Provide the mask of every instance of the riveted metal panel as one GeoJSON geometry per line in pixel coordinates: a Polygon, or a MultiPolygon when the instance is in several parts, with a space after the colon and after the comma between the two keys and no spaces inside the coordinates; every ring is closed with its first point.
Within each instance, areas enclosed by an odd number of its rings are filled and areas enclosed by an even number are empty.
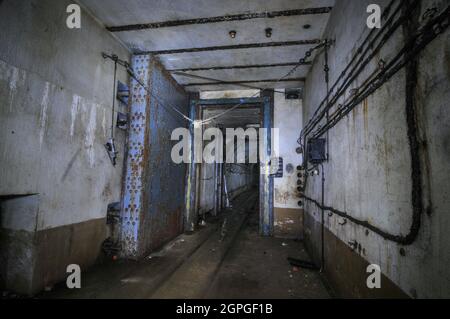
{"type": "Polygon", "coordinates": [[[183,220],[184,208],[186,163],[177,164],[172,161],[171,154],[172,146],[178,141],[171,141],[171,135],[173,130],[180,127],[187,127],[188,122],[175,112],[172,107],[176,108],[187,115],[189,104],[187,94],[170,76],[157,61],[153,60],[150,67],[151,71],[150,85],[152,94],[149,100],[150,112],[148,137],[149,145],[149,159],[146,165],[146,195],[144,200],[146,205],[143,239],[144,244],[147,251],[157,248],[183,231],[183,220]]]}
{"type": "Polygon", "coordinates": [[[148,55],[140,55],[132,57],[132,66],[136,75],[146,85],[147,90],[133,80],[131,86],[130,122],[127,160],[122,209],[122,229],[121,238],[122,256],[136,259],[157,248],[183,231],[184,182],[186,168],[184,164],[175,164],[171,158],[171,149],[175,142],[171,142],[171,132],[178,127],[184,127],[188,124],[172,108],[176,108],[182,112],[187,113],[188,105],[187,93],[171,77],[155,59],[148,55]]]}
{"type": "MultiPolygon", "coordinates": [[[[148,151],[145,141],[148,117],[148,92],[132,78],[131,83],[131,99],[129,119],[130,120],[126,166],[121,214],[122,218],[121,231],[121,253],[122,257],[133,258],[137,258],[139,254],[139,234],[142,218],[143,182],[146,152],[148,151]]],[[[149,68],[150,58],[147,56],[134,56],[132,59],[132,66],[138,78],[144,83],[148,83],[149,77],[149,68]]]]}

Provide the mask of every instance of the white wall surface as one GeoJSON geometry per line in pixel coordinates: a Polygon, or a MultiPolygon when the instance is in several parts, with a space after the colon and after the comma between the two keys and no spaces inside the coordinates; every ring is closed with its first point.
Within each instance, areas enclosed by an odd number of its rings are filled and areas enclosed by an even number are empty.
{"type": "Polygon", "coordinates": [[[298,204],[297,187],[297,166],[302,164],[302,155],[296,153],[296,148],[300,146],[297,142],[302,126],[302,100],[298,99],[292,100],[287,100],[283,94],[275,93],[274,127],[279,129],[279,156],[283,158],[283,178],[274,178],[274,207],[285,208],[299,208],[298,204]],[[287,164],[293,165],[293,171],[289,173],[286,169],[287,164]]]}
{"type": "MultiPolygon", "coordinates": [[[[70,1],[43,0],[16,1],[6,0],[0,4],[0,94],[0,195],[40,194],[40,201],[37,222],[37,230],[55,227],[105,217],[108,203],[120,200],[122,167],[125,133],[119,131],[116,135],[116,143],[119,153],[118,164],[113,168],[103,145],[109,136],[111,113],[113,78],[113,62],[102,59],[101,52],[114,52],[124,59],[129,59],[129,52],[86,12],[82,11],[82,25],[80,30],[66,28],[66,8],[70,1]]],[[[127,84],[127,73],[119,68],[118,79],[127,84]]],[[[126,112],[125,107],[117,108],[126,112]]]]}
{"type": "MultiPolygon", "coordinates": [[[[418,129],[425,148],[421,150],[425,157],[421,159],[425,209],[418,237],[412,245],[404,246],[384,239],[378,235],[348,221],[345,225],[341,225],[342,217],[326,215],[326,227],[344,243],[356,240],[362,247],[361,256],[369,262],[380,265],[383,273],[410,296],[421,298],[450,298],[450,214],[450,190],[449,139],[450,133],[448,103],[450,99],[449,34],[448,30],[430,44],[419,56],[416,96],[418,129]],[[405,249],[405,257],[400,254],[400,248],[405,249]]],[[[392,79],[359,105],[330,131],[330,162],[325,164],[325,205],[344,211],[359,219],[365,220],[389,233],[405,235],[410,230],[412,217],[411,170],[411,158],[407,133],[405,105],[405,71],[401,70],[392,79]]],[[[343,1],[336,1],[325,36],[336,41],[330,50],[330,82],[334,82],[348,62],[368,30],[365,23],[367,6],[372,1],[343,1]]],[[[304,123],[308,120],[324,97],[325,88],[323,68],[323,54],[316,59],[306,82],[304,105],[304,123]]],[[[403,44],[403,35],[400,29],[377,56],[388,61],[403,44]]],[[[318,200],[321,195],[320,177],[309,178],[306,194],[318,200]]],[[[318,208],[311,203],[304,208],[319,223],[321,214],[313,214],[318,208]]],[[[367,69],[356,82],[360,83],[379,62],[375,61],[367,65],[367,69]]],[[[430,6],[441,1],[422,1],[421,15],[430,6]]],[[[384,7],[390,1],[378,1],[384,7]]],[[[350,96],[348,91],[344,98],[350,96]]]]}

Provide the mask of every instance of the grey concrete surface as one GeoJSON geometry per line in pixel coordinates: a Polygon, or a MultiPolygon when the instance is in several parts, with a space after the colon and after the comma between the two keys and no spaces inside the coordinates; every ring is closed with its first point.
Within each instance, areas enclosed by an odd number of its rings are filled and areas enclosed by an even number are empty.
{"type": "MultiPolygon", "coordinates": [[[[89,269],[99,259],[102,241],[107,237],[106,215],[108,203],[122,200],[123,168],[127,138],[125,131],[115,131],[119,163],[113,168],[105,150],[112,113],[113,63],[102,58],[101,52],[114,53],[129,62],[132,50],[160,50],[319,38],[334,40],[329,52],[330,83],[334,83],[369,31],[366,25],[368,0],[274,1],[130,1],[82,0],[81,29],[68,29],[66,24],[68,0],[2,0],[0,4],[0,254],[0,287],[28,295],[54,287],[52,292],[40,297],[101,298],[165,297],[178,296],[182,287],[192,288],[184,297],[277,298],[329,297],[316,273],[291,268],[285,260],[288,255],[309,258],[303,249],[307,246],[316,264],[320,262],[321,245],[320,208],[306,201],[304,220],[305,244],[290,240],[258,237],[256,215],[232,215],[231,237],[217,245],[217,238],[223,236],[222,218],[214,219],[191,235],[183,234],[155,254],[141,260],[108,262],[89,269]],[[310,7],[334,5],[331,14],[198,25],[110,34],[105,26],[310,7]],[[63,289],[66,267],[73,262],[82,266],[85,289],[74,291],[63,289]],[[273,36],[268,40],[263,32],[266,27],[273,27],[273,36]],[[228,35],[229,29],[237,29],[237,38],[231,39],[228,35]],[[307,31],[302,26],[307,23],[312,25],[307,31]],[[218,247],[218,255],[209,254],[218,247]]],[[[418,237],[411,245],[400,245],[334,214],[325,214],[325,271],[345,296],[358,297],[372,296],[365,290],[366,264],[379,264],[388,290],[384,296],[408,296],[414,298],[450,298],[449,182],[450,126],[448,107],[450,91],[449,30],[427,45],[417,58],[417,82],[412,93],[407,91],[407,72],[403,69],[329,131],[329,161],[324,164],[325,186],[325,205],[333,207],[384,231],[401,236],[410,232],[415,194],[412,190],[412,163],[406,102],[407,98],[414,102],[418,144],[423,210],[418,237]]],[[[146,139],[152,147],[146,162],[144,214],[141,240],[145,251],[159,247],[182,231],[184,169],[170,162],[170,131],[177,125],[164,111],[160,102],[149,98],[149,129],[146,139]],[[178,183],[176,191],[171,192],[174,183],[178,183]]],[[[312,45],[289,46],[160,55],[153,60],[158,66],[151,83],[155,92],[175,104],[187,105],[187,95],[176,83],[205,82],[178,75],[173,81],[166,69],[293,62],[301,58],[312,45]]],[[[305,82],[253,83],[262,88],[285,88],[305,86],[301,116],[277,94],[275,101],[275,124],[284,127],[282,156],[295,166],[302,158],[295,153],[296,134],[312,115],[325,96],[324,54],[315,52],[313,65],[299,67],[291,76],[306,78],[305,82]]],[[[289,67],[194,71],[197,75],[232,81],[276,79],[287,73],[289,67]]],[[[381,59],[388,62],[403,45],[406,31],[401,27],[336,103],[344,103],[356,88],[378,67],[381,59]]],[[[296,201],[292,184],[296,182],[296,173],[291,173],[275,184],[275,209],[293,209],[296,201]]],[[[233,197],[245,192],[254,181],[245,174],[225,172],[228,189],[233,197]]],[[[211,211],[211,167],[204,166],[200,209],[211,211]]],[[[225,117],[226,125],[242,125],[256,117],[253,109],[225,117]]],[[[310,176],[305,194],[320,202],[322,192],[320,176],[310,176]]],[[[422,0],[416,19],[421,23],[428,8],[448,4],[445,0],[422,0]]],[[[190,92],[243,88],[239,85],[187,86],[190,92]]],[[[127,84],[128,74],[119,67],[118,80],[127,84]]],[[[127,107],[118,103],[116,111],[127,112],[127,107]]],[[[379,0],[384,8],[390,0],[379,0]]]]}
{"type": "MultiPolygon", "coordinates": [[[[450,249],[448,236],[450,199],[448,189],[450,172],[448,163],[449,137],[448,112],[443,111],[448,107],[449,95],[449,30],[437,38],[418,56],[418,82],[414,97],[417,107],[417,124],[421,146],[422,183],[424,191],[425,212],[421,215],[422,223],[417,240],[412,245],[403,246],[387,240],[374,233],[343,219],[336,215],[330,216],[325,212],[325,227],[346,245],[355,239],[362,247],[354,252],[369,262],[380,265],[383,273],[411,297],[426,298],[448,298],[450,294],[449,267],[450,249]]],[[[401,70],[388,82],[359,105],[329,132],[329,162],[324,164],[325,176],[325,205],[334,207],[393,234],[406,234],[410,230],[412,219],[411,162],[408,138],[405,105],[405,71],[401,70]]],[[[329,53],[330,83],[333,84],[368,31],[365,10],[370,1],[338,1],[332,13],[324,37],[336,40],[329,53]]],[[[304,106],[304,124],[308,121],[314,111],[325,96],[326,90],[323,71],[324,59],[322,54],[315,62],[306,80],[304,106]]],[[[388,62],[403,43],[403,33],[401,27],[350,88],[357,86],[376,68],[379,58],[388,62]]],[[[321,177],[309,177],[306,194],[321,202],[321,177]]],[[[316,258],[320,258],[320,228],[305,230],[316,253],[316,258]]],[[[313,221],[320,222],[320,209],[310,202],[305,209],[313,221]]],[[[422,1],[420,15],[433,4],[431,1],[422,1]]],[[[348,90],[337,103],[342,103],[351,95],[348,90]]],[[[343,278],[352,274],[340,273],[343,278]]],[[[379,1],[384,6],[390,1],[379,1]]]]}
{"type": "Polygon", "coordinates": [[[50,292],[45,292],[36,297],[45,299],[62,298],[233,298],[328,298],[330,295],[316,271],[293,269],[286,260],[287,256],[309,259],[300,241],[265,238],[258,236],[258,215],[255,206],[256,192],[247,192],[234,200],[234,209],[225,211],[216,219],[209,219],[206,226],[198,229],[195,233],[181,235],[160,250],[137,262],[131,261],[111,261],[83,273],[82,289],[67,289],[63,283],[50,292]],[[224,229],[223,222],[226,218],[228,222],[224,229]]]}
{"type": "MultiPolygon", "coordinates": [[[[305,39],[320,39],[330,14],[318,14],[286,17],[245,20],[198,25],[187,25],[175,27],[136,31],[116,32],[117,36],[132,49],[138,51],[150,51],[172,49],[216,46],[268,42],[295,41],[305,39]],[[273,29],[272,38],[267,38],[264,30],[269,27],[273,29]],[[237,36],[233,40],[228,34],[231,29],[237,31],[237,36]],[[307,24],[311,25],[309,29],[302,28],[307,24]]],[[[104,1],[82,0],[81,3],[85,6],[107,26],[113,26],[219,16],[234,14],[333,6],[334,0],[308,1],[217,1],[158,1],[149,3],[140,1],[128,1],[125,7],[121,1],[104,1]]],[[[221,66],[294,62],[299,60],[310,45],[285,47],[245,49],[207,52],[162,55],[160,58],[166,69],[209,66],[221,66]]],[[[253,69],[191,72],[194,74],[206,76],[228,81],[245,79],[254,80],[278,78],[286,74],[288,70],[285,66],[266,69],[253,69]]],[[[213,90],[240,89],[235,86],[223,86],[213,85],[209,87],[187,87],[191,92],[213,90]]],[[[309,67],[302,67],[290,77],[304,77],[309,67]]],[[[174,76],[180,83],[199,82],[179,76],[174,76]]],[[[297,87],[304,84],[297,81],[293,86],[285,81],[280,87],[297,87]]],[[[273,87],[268,82],[267,87],[273,87]]]]}
{"type": "MultiPolygon", "coordinates": [[[[0,5],[0,84],[0,196],[39,194],[39,203],[35,218],[26,221],[28,234],[14,233],[16,241],[27,241],[31,238],[42,238],[35,233],[69,225],[105,218],[108,204],[120,200],[122,169],[124,154],[125,133],[118,131],[116,135],[118,154],[118,165],[112,166],[103,144],[108,140],[111,114],[113,79],[113,63],[102,59],[101,51],[112,52],[127,60],[130,53],[87,13],[83,10],[81,29],[68,29],[66,25],[66,8],[70,1],[2,1],[0,5]]],[[[33,276],[40,285],[29,284],[30,289],[21,293],[32,293],[63,278],[68,263],[92,264],[98,254],[102,238],[96,237],[97,242],[91,242],[93,254],[87,253],[82,258],[72,250],[63,252],[57,247],[61,242],[49,243],[47,254],[37,256],[37,263],[50,259],[63,261],[46,267],[38,267],[33,276]]],[[[13,218],[20,222],[26,216],[12,214],[4,225],[5,229],[14,224],[13,218]]],[[[64,237],[67,246],[80,244],[73,235],[64,237]]],[[[118,73],[118,79],[124,83],[128,82],[126,73],[122,68],[118,73]]],[[[106,224],[93,222],[100,232],[106,233],[106,224]]],[[[117,104],[117,111],[126,112],[126,107],[117,104]]],[[[23,251],[24,257],[35,252],[23,251]]],[[[40,243],[34,244],[27,247],[38,247],[40,243]]],[[[27,263],[17,263],[25,268],[27,263]]],[[[15,258],[20,258],[19,250],[15,258]]]]}

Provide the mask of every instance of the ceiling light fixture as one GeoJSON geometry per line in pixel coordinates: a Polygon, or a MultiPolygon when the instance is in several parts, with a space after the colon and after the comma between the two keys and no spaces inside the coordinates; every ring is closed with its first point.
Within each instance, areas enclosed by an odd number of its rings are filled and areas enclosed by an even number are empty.
{"type": "Polygon", "coordinates": [[[229,33],[230,37],[234,39],[236,36],[237,32],[233,30],[229,31],[229,33]]]}

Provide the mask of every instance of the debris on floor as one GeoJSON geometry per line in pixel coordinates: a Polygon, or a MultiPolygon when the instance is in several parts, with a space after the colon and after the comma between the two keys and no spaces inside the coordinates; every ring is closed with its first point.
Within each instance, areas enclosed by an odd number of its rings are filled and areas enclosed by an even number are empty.
{"type": "Polygon", "coordinates": [[[314,270],[318,270],[320,268],[315,265],[315,264],[311,262],[298,259],[290,257],[287,258],[287,259],[289,263],[293,266],[302,268],[314,270]]]}

